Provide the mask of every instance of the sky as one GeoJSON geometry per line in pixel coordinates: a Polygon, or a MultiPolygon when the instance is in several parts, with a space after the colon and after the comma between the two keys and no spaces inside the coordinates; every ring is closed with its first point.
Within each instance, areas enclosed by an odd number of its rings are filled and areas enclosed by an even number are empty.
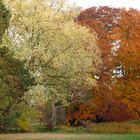
{"type": "Polygon", "coordinates": [[[70,1],[76,3],[76,5],[78,5],[84,8],[84,9],[87,8],[95,6],[105,6],[118,7],[122,7],[131,8],[129,7],[135,8],[140,10],[140,0],[72,0],[70,1]]]}

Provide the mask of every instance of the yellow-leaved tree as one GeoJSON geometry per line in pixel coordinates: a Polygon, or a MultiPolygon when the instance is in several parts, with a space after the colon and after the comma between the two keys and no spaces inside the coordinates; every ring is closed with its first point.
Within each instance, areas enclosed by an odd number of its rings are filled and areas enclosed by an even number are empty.
{"type": "Polygon", "coordinates": [[[77,7],[72,7],[67,4],[65,0],[20,0],[22,1],[16,0],[13,1],[9,0],[4,0],[5,3],[10,10],[12,15],[12,17],[7,36],[4,41],[9,43],[13,52],[14,50],[15,57],[26,61],[26,66],[29,70],[31,74],[35,77],[37,84],[42,85],[46,88],[46,94],[49,99],[55,102],[66,102],[71,100],[75,96],[82,98],[86,97],[87,92],[91,90],[96,84],[96,81],[93,75],[97,72],[97,68],[100,63],[100,52],[96,44],[96,34],[90,32],[86,27],[82,27],[74,22],[75,19],[79,11],[77,7]]]}

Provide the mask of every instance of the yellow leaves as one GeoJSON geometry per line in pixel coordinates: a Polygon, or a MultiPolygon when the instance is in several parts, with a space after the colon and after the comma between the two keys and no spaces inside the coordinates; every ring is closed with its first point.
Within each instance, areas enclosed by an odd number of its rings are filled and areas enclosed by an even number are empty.
{"type": "Polygon", "coordinates": [[[96,35],[90,33],[89,29],[76,24],[73,20],[74,17],[77,13],[70,14],[71,12],[70,8],[67,8],[67,4],[62,0],[55,1],[35,0],[30,0],[20,1],[16,0],[15,2],[10,1],[10,6],[8,2],[7,4],[11,10],[12,9],[15,11],[11,11],[13,15],[9,29],[13,33],[9,37],[10,42],[12,45],[11,50],[13,50],[17,58],[24,60],[26,60],[26,66],[30,71],[30,72],[36,79],[37,83],[47,85],[48,92],[47,93],[58,98],[62,99],[66,99],[66,95],[74,94],[73,89],[80,89],[85,86],[88,89],[92,88],[93,85],[95,85],[95,80],[92,76],[97,70],[96,66],[100,64],[100,52],[96,44],[96,35]],[[66,89],[71,86],[71,89],[66,89]]]}

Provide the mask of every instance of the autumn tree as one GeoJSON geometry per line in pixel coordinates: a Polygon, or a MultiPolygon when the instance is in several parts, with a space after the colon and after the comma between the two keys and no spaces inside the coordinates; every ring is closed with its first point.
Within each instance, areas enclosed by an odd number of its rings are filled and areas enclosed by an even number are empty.
{"type": "Polygon", "coordinates": [[[116,85],[117,91],[116,95],[118,99],[118,100],[122,100],[128,107],[129,110],[135,119],[138,119],[140,116],[140,108],[139,104],[140,96],[140,38],[139,40],[140,34],[140,11],[132,9],[127,10],[123,9],[120,12],[119,27],[114,29],[114,33],[112,37],[113,37],[114,41],[118,41],[119,43],[119,48],[116,52],[116,54],[114,57],[114,65],[116,65],[118,69],[118,75],[117,73],[115,77],[116,79],[116,85]]]}
{"type": "Polygon", "coordinates": [[[4,0],[6,4],[9,8],[12,14],[12,17],[7,37],[9,41],[12,45],[11,50],[13,50],[16,57],[22,60],[26,60],[26,66],[30,71],[34,78],[35,76],[36,81],[39,85],[43,85],[46,89],[48,98],[53,101],[53,103],[57,102],[62,103],[69,103],[74,97],[78,97],[79,100],[83,99],[87,92],[92,89],[92,87],[96,85],[96,80],[93,76],[97,71],[97,66],[100,62],[100,52],[97,46],[96,41],[96,35],[90,33],[89,29],[78,25],[74,21],[77,15],[77,9],[72,11],[70,7],[64,1],[58,0],[54,1],[48,0],[32,0],[30,1],[26,0],[18,2],[18,0],[12,1],[8,0],[4,0]]]}
{"type": "MultiPolygon", "coordinates": [[[[114,45],[111,37],[113,33],[113,29],[117,27],[118,27],[118,25],[119,13],[120,9],[114,8],[112,8],[104,6],[105,7],[93,7],[81,12],[81,13],[77,19],[79,24],[89,27],[92,33],[93,32],[94,34],[94,30],[97,34],[98,40],[98,44],[101,50],[102,60],[102,64],[100,67],[100,72],[95,75],[97,79],[97,86],[96,90],[94,87],[94,95],[91,101],[94,105],[92,109],[95,111],[89,111],[95,114],[97,118],[102,118],[102,120],[111,121],[115,120],[118,121],[126,118],[122,116],[129,116],[127,112],[127,110],[124,114],[122,113],[117,113],[121,110],[121,106],[119,106],[120,102],[114,98],[114,87],[112,75],[113,74],[114,64],[113,55],[114,45]],[[112,109],[109,107],[113,107],[112,109]],[[108,114],[113,114],[111,115],[108,114]],[[118,116],[116,115],[119,114],[118,116]],[[112,116],[117,116],[115,117],[112,116]]],[[[128,109],[125,105],[122,107],[124,111],[128,109]]]]}
{"type": "Polygon", "coordinates": [[[139,58],[139,38],[138,40],[139,32],[139,11],[132,9],[128,11],[123,9],[118,9],[106,7],[101,7],[97,8],[93,7],[95,8],[90,8],[82,12],[78,18],[78,22],[84,26],[88,26],[91,30],[96,31],[98,38],[98,43],[101,49],[102,57],[102,61],[103,61],[100,72],[98,75],[98,89],[94,91],[95,98],[92,102],[96,104],[94,108],[97,118],[101,118],[105,121],[118,121],[127,120],[133,118],[133,117],[138,118],[139,114],[139,108],[137,102],[135,98],[139,99],[139,58]]]}
{"type": "Polygon", "coordinates": [[[72,12],[68,10],[70,9],[63,10],[66,5],[58,0],[51,8],[50,3],[51,1],[46,2],[46,4],[44,0],[37,1],[33,0],[29,2],[25,0],[19,3],[18,1],[9,1],[8,5],[13,15],[9,29],[10,32],[13,32],[10,34],[15,34],[19,41],[15,42],[13,37],[16,37],[11,35],[11,41],[13,44],[13,49],[15,50],[15,54],[18,58],[26,60],[26,65],[29,69],[33,76],[35,77],[38,84],[42,84],[46,86],[48,91],[48,95],[51,95],[62,98],[69,92],[73,93],[77,92],[81,92],[81,88],[91,88],[95,84],[95,80],[92,75],[96,70],[96,65],[98,65],[100,61],[99,54],[100,54],[96,44],[96,39],[95,35],[90,34],[88,29],[76,24],[73,20],[75,16],[67,13],[72,12]],[[92,68],[91,65],[94,63],[95,64],[92,68]],[[61,95],[65,92],[66,94],[61,95]]]}

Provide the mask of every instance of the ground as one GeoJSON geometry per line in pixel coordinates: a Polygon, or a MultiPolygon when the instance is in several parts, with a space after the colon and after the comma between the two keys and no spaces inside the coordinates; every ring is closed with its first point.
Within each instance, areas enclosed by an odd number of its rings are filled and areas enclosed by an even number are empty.
{"type": "Polygon", "coordinates": [[[131,122],[112,123],[105,123],[93,124],[89,127],[85,127],[79,126],[75,127],[62,125],[63,126],[58,126],[52,130],[48,130],[45,126],[40,125],[36,125],[32,126],[29,132],[31,133],[20,133],[24,131],[11,131],[7,133],[12,133],[10,134],[0,134],[0,140],[140,140],[140,121],[129,121],[131,122]]]}
{"type": "Polygon", "coordinates": [[[4,134],[0,135],[0,140],[140,140],[140,135],[136,134],[55,134],[39,133],[36,134],[32,133],[28,133],[26,134],[4,134]]]}

